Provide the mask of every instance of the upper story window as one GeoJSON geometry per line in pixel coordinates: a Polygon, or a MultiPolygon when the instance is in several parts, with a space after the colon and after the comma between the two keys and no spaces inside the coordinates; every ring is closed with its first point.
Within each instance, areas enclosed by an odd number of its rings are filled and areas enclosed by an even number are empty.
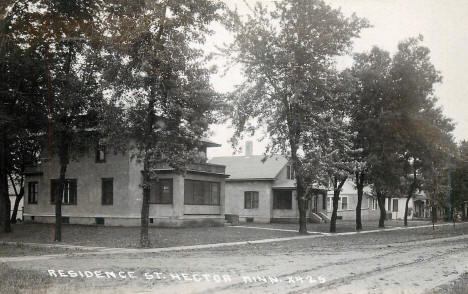
{"type": "Polygon", "coordinates": [[[55,197],[59,197],[62,196],[62,204],[67,205],[76,205],[77,203],[77,180],[75,179],[65,179],[64,183],[64,187],[62,193],[62,195],[60,195],[59,179],[52,179],[51,182],[51,203],[55,205],[55,197]]]}
{"type": "Polygon", "coordinates": [[[287,165],[287,179],[293,179],[291,180],[295,179],[295,172],[293,166],[289,165],[287,165]]]}
{"type": "Polygon", "coordinates": [[[38,198],[38,182],[29,182],[28,185],[28,204],[37,204],[38,198]]]}
{"type": "Polygon", "coordinates": [[[257,191],[245,191],[244,194],[244,208],[247,209],[255,209],[259,207],[259,192],[257,191]]]}
{"type": "Polygon", "coordinates": [[[100,139],[96,147],[95,162],[98,163],[102,163],[106,162],[106,145],[104,140],[102,139],[100,139]]]}

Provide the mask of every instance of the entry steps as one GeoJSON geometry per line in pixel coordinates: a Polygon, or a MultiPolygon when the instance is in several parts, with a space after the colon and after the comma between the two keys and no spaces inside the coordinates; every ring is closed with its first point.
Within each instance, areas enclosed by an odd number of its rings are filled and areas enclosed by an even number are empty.
{"type": "Polygon", "coordinates": [[[326,223],[330,221],[330,219],[327,215],[322,212],[318,212],[316,213],[310,212],[309,214],[309,218],[311,222],[316,223],[326,223]]]}

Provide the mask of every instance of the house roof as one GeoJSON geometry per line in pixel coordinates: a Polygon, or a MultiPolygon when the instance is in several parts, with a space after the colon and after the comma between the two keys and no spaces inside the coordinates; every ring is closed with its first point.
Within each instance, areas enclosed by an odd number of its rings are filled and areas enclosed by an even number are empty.
{"type": "Polygon", "coordinates": [[[219,147],[222,145],[220,144],[215,142],[205,137],[204,137],[199,141],[203,142],[206,147],[219,147]]]}
{"type": "Polygon", "coordinates": [[[414,195],[414,200],[428,200],[429,198],[425,195],[424,191],[421,191],[421,192],[414,195]]]}
{"type": "Polygon", "coordinates": [[[209,163],[222,165],[226,166],[226,174],[230,175],[229,180],[274,180],[283,167],[287,164],[288,160],[282,156],[275,156],[267,158],[263,163],[262,159],[266,157],[263,155],[252,155],[250,156],[237,156],[215,157],[208,161],[209,163]]]}

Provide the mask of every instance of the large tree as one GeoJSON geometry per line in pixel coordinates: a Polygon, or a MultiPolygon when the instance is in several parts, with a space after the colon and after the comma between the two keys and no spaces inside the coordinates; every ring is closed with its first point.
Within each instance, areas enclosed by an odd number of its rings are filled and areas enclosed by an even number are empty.
{"type": "Polygon", "coordinates": [[[141,247],[149,247],[150,243],[148,234],[149,212],[149,198],[151,182],[158,180],[158,175],[155,171],[159,164],[167,164],[177,172],[183,173],[187,164],[197,159],[202,138],[206,133],[209,125],[214,119],[213,111],[217,106],[217,95],[213,90],[209,80],[210,71],[205,67],[204,54],[200,47],[205,41],[206,35],[210,33],[209,26],[211,21],[218,19],[222,3],[210,0],[193,1],[189,0],[147,2],[120,1],[109,12],[109,35],[106,39],[108,56],[108,70],[103,74],[108,83],[112,98],[109,114],[104,121],[109,139],[129,152],[142,166],[141,224],[140,243],[141,247]]]}
{"type": "Polygon", "coordinates": [[[453,207],[454,207],[462,211],[462,215],[463,219],[467,219],[466,211],[464,205],[468,205],[468,142],[466,141],[459,142],[457,155],[455,158],[455,167],[452,171],[451,178],[451,192],[453,207]]]}
{"type": "MultiPolygon", "coordinates": [[[[394,98],[390,74],[392,66],[392,60],[389,53],[376,47],[366,53],[355,54],[353,66],[350,71],[355,79],[355,85],[353,93],[354,99],[352,114],[352,130],[356,133],[354,149],[362,151],[356,154],[361,162],[355,171],[356,185],[358,189],[358,195],[362,200],[363,187],[366,182],[372,184],[374,195],[377,199],[380,211],[379,227],[384,227],[386,212],[384,205],[385,199],[397,190],[400,182],[399,161],[396,143],[393,136],[395,135],[392,128],[399,107],[394,98]]],[[[361,227],[359,220],[356,227],[361,227]]]]}
{"type": "Polygon", "coordinates": [[[441,77],[430,60],[430,50],[419,43],[424,39],[420,36],[419,38],[411,38],[398,44],[398,50],[392,61],[391,79],[396,102],[399,106],[399,111],[395,114],[396,118],[393,123],[394,138],[399,144],[399,153],[402,160],[402,189],[401,194],[406,195],[404,222],[407,226],[408,210],[408,204],[415,192],[421,188],[421,170],[425,163],[430,160],[431,149],[453,145],[450,133],[453,129],[452,121],[447,119],[436,106],[437,99],[434,95],[434,88],[436,83],[441,82],[441,77]]]}
{"type": "Polygon", "coordinates": [[[314,179],[309,174],[304,180],[307,184],[319,183],[325,180],[328,186],[333,190],[332,207],[332,212],[330,224],[330,232],[336,232],[336,226],[338,206],[342,187],[355,170],[357,163],[355,154],[361,152],[358,150],[354,150],[353,141],[355,135],[351,131],[351,125],[350,108],[354,78],[346,72],[338,74],[334,77],[329,75],[330,82],[331,80],[329,102],[334,106],[322,114],[319,120],[320,124],[316,125],[316,120],[308,121],[304,121],[303,128],[303,156],[304,167],[307,167],[307,173],[319,173],[314,179]]]}
{"type": "Polygon", "coordinates": [[[232,117],[236,132],[232,142],[236,143],[245,130],[253,131],[259,125],[265,126],[270,142],[266,154],[282,153],[290,158],[296,176],[296,194],[299,210],[299,232],[303,234],[307,233],[306,220],[307,207],[304,159],[302,154],[304,129],[305,125],[312,126],[326,126],[325,113],[334,107],[330,98],[333,94],[331,82],[328,78],[335,75],[334,64],[334,57],[345,53],[351,47],[353,38],[358,37],[361,30],[367,26],[367,22],[355,16],[344,17],[339,10],[333,9],[321,0],[311,1],[284,0],[275,2],[269,7],[265,7],[259,2],[251,9],[251,13],[243,18],[235,11],[231,11],[227,19],[227,28],[231,30],[235,39],[225,52],[234,62],[242,64],[245,81],[231,96],[232,117]]]}
{"type": "Polygon", "coordinates": [[[357,133],[356,147],[361,148],[366,164],[365,173],[356,176],[357,185],[361,176],[366,176],[372,183],[378,199],[381,212],[380,226],[383,226],[385,210],[383,206],[385,197],[395,194],[406,195],[405,224],[407,224],[408,202],[421,187],[422,168],[430,163],[435,151],[451,144],[450,131],[454,128],[450,120],[444,117],[440,110],[435,106],[434,85],[442,79],[430,61],[428,48],[420,45],[422,37],[409,39],[399,43],[397,53],[391,58],[387,52],[374,48],[369,54],[356,54],[355,63],[351,71],[356,78],[355,95],[356,102],[353,117],[354,129],[357,133]]]}
{"type": "Polygon", "coordinates": [[[4,17],[0,21],[0,95],[2,103],[0,105],[0,129],[2,146],[0,150],[1,164],[0,188],[1,192],[0,205],[2,212],[1,217],[5,232],[9,231],[10,209],[11,205],[9,199],[7,184],[10,180],[17,196],[14,206],[11,221],[16,223],[16,215],[19,203],[24,193],[24,170],[25,166],[34,162],[40,149],[38,138],[33,135],[42,130],[43,125],[43,116],[45,97],[45,89],[43,85],[45,78],[45,69],[42,62],[43,60],[35,45],[26,45],[27,34],[21,34],[16,30],[17,15],[25,12],[25,3],[14,3],[10,1],[4,8],[8,7],[8,10],[0,10],[0,14],[4,17]]]}
{"type": "Polygon", "coordinates": [[[100,70],[99,69],[99,25],[95,23],[100,1],[91,2],[78,0],[68,1],[54,1],[38,0],[33,3],[21,0],[12,2],[9,11],[11,18],[9,25],[10,35],[17,46],[31,50],[39,57],[35,64],[30,64],[32,71],[39,70],[46,71],[34,87],[47,99],[40,100],[41,105],[35,109],[37,119],[36,125],[44,127],[38,133],[47,134],[47,144],[48,156],[50,165],[53,157],[59,160],[60,172],[57,190],[53,192],[55,199],[55,241],[61,241],[61,211],[62,197],[66,183],[66,171],[69,161],[89,147],[91,133],[89,130],[102,104],[102,94],[98,83],[100,70]]]}

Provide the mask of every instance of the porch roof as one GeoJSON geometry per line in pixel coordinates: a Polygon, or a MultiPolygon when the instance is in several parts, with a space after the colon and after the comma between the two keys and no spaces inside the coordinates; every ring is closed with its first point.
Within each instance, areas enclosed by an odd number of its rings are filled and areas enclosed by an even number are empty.
{"type": "Polygon", "coordinates": [[[272,188],[273,189],[295,189],[296,187],[296,185],[295,180],[285,179],[281,180],[278,180],[273,183],[272,188]]]}

